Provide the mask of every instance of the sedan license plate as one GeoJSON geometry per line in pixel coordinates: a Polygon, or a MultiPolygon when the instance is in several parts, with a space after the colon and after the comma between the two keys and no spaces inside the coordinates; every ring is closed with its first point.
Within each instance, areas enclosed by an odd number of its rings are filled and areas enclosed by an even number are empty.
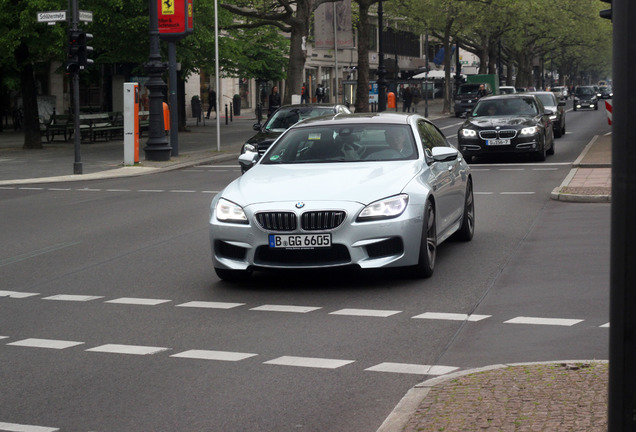
{"type": "Polygon", "coordinates": [[[289,235],[283,235],[269,234],[269,248],[296,249],[303,249],[326,248],[331,247],[331,234],[311,234],[289,235]]]}
{"type": "Polygon", "coordinates": [[[510,145],[510,139],[491,139],[486,141],[486,145],[489,146],[506,145],[510,145]]]}

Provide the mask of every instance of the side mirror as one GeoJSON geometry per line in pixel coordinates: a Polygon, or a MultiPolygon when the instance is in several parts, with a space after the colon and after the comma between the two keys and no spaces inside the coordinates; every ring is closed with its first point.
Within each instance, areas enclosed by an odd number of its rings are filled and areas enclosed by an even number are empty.
{"type": "Polygon", "coordinates": [[[548,109],[546,109],[544,113],[544,115],[549,116],[553,115],[556,113],[552,110],[548,109]]]}
{"type": "Polygon", "coordinates": [[[243,172],[247,171],[257,163],[261,156],[256,152],[247,151],[240,155],[238,159],[239,159],[239,163],[243,172]]]}
{"type": "Polygon", "coordinates": [[[253,125],[253,129],[256,131],[260,131],[262,126],[261,123],[256,123],[254,124],[253,125]]]}
{"type": "Polygon", "coordinates": [[[456,148],[448,147],[441,146],[439,147],[433,147],[431,151],[432,156],[434,161],[441,162],[450,161],[455,160],[458,156],[459,152],[456,148]]]}

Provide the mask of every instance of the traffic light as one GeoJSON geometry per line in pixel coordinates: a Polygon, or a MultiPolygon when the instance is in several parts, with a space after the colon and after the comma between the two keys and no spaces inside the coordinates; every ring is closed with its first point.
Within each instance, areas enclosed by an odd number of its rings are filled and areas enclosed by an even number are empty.
{"type": "MultiPolygon", "coordinates": [[[[600,11],[599,14],[601,18],[609,19],[612,20],[612,11],[611,7],[609,9],[605,9],[600,11]]],[[[610,5],[611,6],[612,0],[600,0],[605,3],[609,3],[610,5]]]]}
{"type": "Polygon", "coordinates": [[[80,31],[78,41],[79,48],[78,53],[78,57],[80,69],[84,69],[86,66],[90,66],[94,63],[93,59],[88,57],[93,54],[93,47],[87,44],[93,39],[93,35],[86,32],[80,31]]]}
{"type": "Polygon", "coordinates": [[[72,74],[78,72],[80,68],[79,55],[79,39],[80,31],[69,31],[69,42],[67,59],[66,66],[67,72],[72,74]]]}

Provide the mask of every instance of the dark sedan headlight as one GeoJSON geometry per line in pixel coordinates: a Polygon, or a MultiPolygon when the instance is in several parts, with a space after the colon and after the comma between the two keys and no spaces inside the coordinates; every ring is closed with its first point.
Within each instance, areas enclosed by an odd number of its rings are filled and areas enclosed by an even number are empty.
{"type": "Polygon", "coordinates": [[[470,129],[460,129],[459,133],[461,137],[471,138],[472,137],[476,137],[477,135],[477,131],[470,129]]]}
{"type": "Polygon", "coordinates": [[[524,136],[533,135],[537,133],[537,126],[533,126],[529,127],[526,127],[522,129],[521,128],[520,135],[524,136]]]}
{"type": "Polygon", "coordinates": [[[247,224],[247,219],[246,215],[241,206],[223,198],[220,198],[216,205],[215,210],[217,220],[222,222],[243,224],[247,224]]]}
{"type": "Polygon", "coordinates": [[[357,219],[358,222],[364,221],[395,218],[401,215],[406,209],[409,199],[408,194],[399,194],[401,195],[394,196],[376,201],[366,206],[359,215],[357,219]]]}

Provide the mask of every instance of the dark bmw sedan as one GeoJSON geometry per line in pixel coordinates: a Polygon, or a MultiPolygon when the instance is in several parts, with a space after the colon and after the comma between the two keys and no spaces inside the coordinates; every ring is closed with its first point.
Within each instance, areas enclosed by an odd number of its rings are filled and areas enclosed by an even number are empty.
{"type": "MultiPolygon", "coordinates": [[[[264,124],[257,123],[253,126],[257,133],[246,141],[241,150],[241,155],[246,151],[257,152],[262,155],[279,136],[290,127],[296,123],[302,120],[328,114],[352,113],[345,105],[315,104],[299,104],[297,105],[286,105],[281,107],[271,115],[264,124]]],[[[242,172],[245,172],[249,168],[241,165],[242,172]]]]}
{"type": "Polygon", "coordinates": [[[458,145],[466,161],[470,163],[475,156],[507,153],[512,154],[533,154],[538,161],[544,161],[547,154],[554,154],[554,136],[552,122],[550,118],[554,112],[545,108],[541,102],[536,96],[528,94],[511,94],[486,97],[481,99],[458,131],[458,145]]]}

